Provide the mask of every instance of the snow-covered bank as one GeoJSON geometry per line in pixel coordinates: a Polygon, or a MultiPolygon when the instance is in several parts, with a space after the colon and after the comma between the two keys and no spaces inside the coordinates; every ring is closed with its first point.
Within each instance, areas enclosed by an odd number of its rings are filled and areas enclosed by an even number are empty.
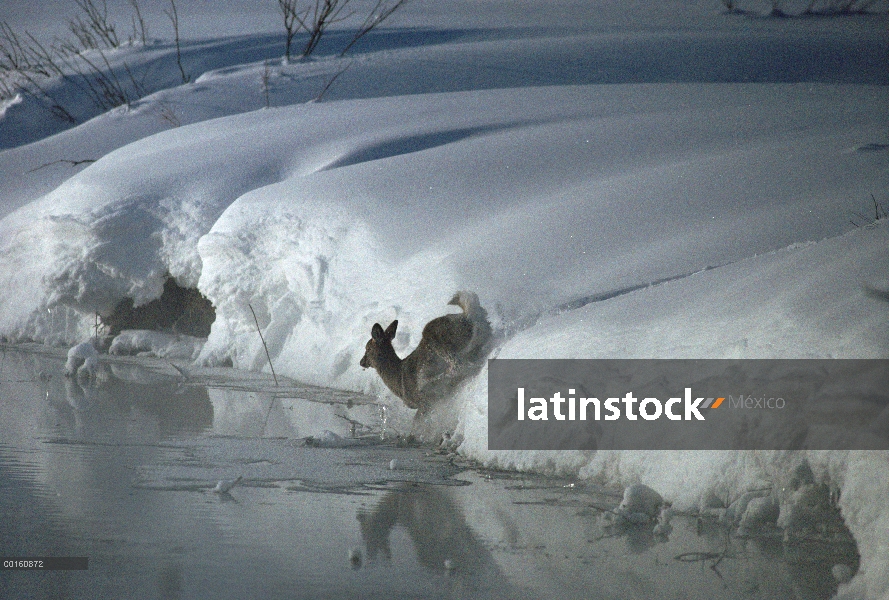
{"type": "MultiPolygon", "coordinates": [[[[277,372],[309,383],[372,393],[391,406],[392,422],[406,430],[412,416],[359,361],[373,323],[400,320],[396,348],[403,356],[458,288],[476,290],[503,339],[500,357],[885,357],[889,352],[889,303],[864,293],[864,288],[889,289],[889,231],[884,223],[853,229],[889,189],[889,128],[885,18],[781,21],[733,18],[682,5],[689,26],[630,20],[624,13],[564,32],[541,28],[466,29],[468,3],[451,26],[382,35],[360,55],[267,66],[274,42],[266,36],[196,42],[187,47],[194,84],[157,83],[156,93],[48,138],[0,151],[0,290],[0,336],[72,345],[90,336],[96,319],[127,297],[138,305],[159,297],[167,275],[212,300],[217,316],[198,362],[257,370],[269,368],[253,312],[277,372]],[[320,102],[310,102],[336,73],[342,73],[320,102]],[[96,160],[71,166],[53,161],[96,160]]],[[[736,494],[764,480],[781,480],[803,454],[497,453],[487,451],[485,371],[417,428],[429,435],[457,426],[463,454],[491,465],[601,478],[610,484],[647,483],[678,506],[693,507],[708,490],[736,494]]],[[[841,488],[841,506],[862,552],[862,571],[848,588],[869,598],[889,598],[885,453],[807,453],[816,476],[841,488]]],[[[33,105],[7,103],[0,126],[34,123],[33,105]]],[[[117,344],[131,351],[158,344],[130,333],[117,344]]]]}
{"type": "MultiPolygon", "coordinates": [[[[862,151],[885,122],[885,89],[868,87],[723,85],[711,87],[678,85],[542,88],[314,104],[210,121],[152,136],[106,156],[39,201],[3,220],[6,286],[24,293],[2,298],[3,331],[12,337],[71,341],[89,335],[94,310],[105,311],[125,296],[142,302],[157,296],[167,272],[213,301],[218,315],[201,360],[214,365],[229,359],[239,368],[268,369],[248,304],[254,308],[278,372],[309,382],[382,394],[402,423],[410,415],[358,361],[372,323],[400,319],[398,348],[402,353],[414,346],[425,322],[441,313],[454,289],[476,289],[501,330],[522,330],[500,348],[500,357],[587,357],[604,356],[885,357],[889,338],[889,305],[864,294],[864,286],[887,288],[887,230],[883,224],[844,233],[850,213],[865,211],[868,190],[886,188],[886,153],[862,151]],[[681,278],[597,302],[596,298],[676,275],[681,278]]],[[[680,506],[696,505],[702,493],[723,484],[736,494],[765,478],[780,475],[791,459],[752,454],[684,455],[549,453],[490,453],[486,448],[486,380],[483,372],[439,420],[439,428],[459,420],[463,454],[492,465],[601,477],[611,483],[647,482],[680,506]]],[[[815,469],[841,488],[845,515],[863,553],[863,573],[853,584],[873,598],[886,594],[883,525],[887,516],[875,506],[885,455],[821,454],[810,459],[815,469]]]]}
{"type": "Polygon", "coordinates": [[[158,296],[167,272],[188,288],[196,285],[214,304],[219,316],[203,356],[207,361],[231,358],[238,367],[255,367],[263,359],[246,303],[254,303],[281,372],[316,383],[354,388],[368,383],[356,365],[363,339],[374,320],[401,318],[401,348],[458,288],[475,289],[505,327],[586,298],[735,261],[762,252],[842,233],[871,190],[887,187],[886,153],[860,151],[887,124],[885,87],[716,85],[712,86],[572,86],[429,95],[306,105],[224,118],[160,133],[110,153],[43,198],[0,221],[5,258],[4,285],[28,292],[0,300],[0,329],[11,338],[47,339],[84,336],[95,312],[106,313],[124,296],[140,304],[158,296]],[[67,310],[63,329],[55,312],[67,310]]]}
{"type": "MultiPolygon", "coordinates": [[[[690,357],[703,358],[774,357],[885,357],[889,351],[889,303],[867,295],[862,283],[878,283],[886,287],[889,270],[889,230],[886,223],[837,237],[762,255],[546,318],[509,340],[501,349],[499,358],[690,357]]],[[[576,475],[622,486],[642,482],[655,488],[679,510],[696,510],[708,494],[735,499],[752,489],[781,489],[795,468],[806,459],[811,465],[818,481],[838,488],[842,513],[857,542],[862,559],[859,577],[841,590],[840,598],[889,598],[889,517],[883,501],[889,493],[889,458],[884,451],[829,451],[653,452],[638,451],[562,452],[494,451],[487,450],[487,381],[485,372],[463,391],[459,431],[464,437],[460,452],[495,467],[576,475]]]]}

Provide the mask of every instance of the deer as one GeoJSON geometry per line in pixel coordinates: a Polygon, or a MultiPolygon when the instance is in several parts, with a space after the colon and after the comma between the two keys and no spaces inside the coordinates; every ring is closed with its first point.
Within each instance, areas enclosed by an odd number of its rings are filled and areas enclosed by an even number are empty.
{"type": "Polygon", "coordinates": [[[364,355],[360,362],[361,367],[375,369],[386,386],[410,408],[415,409],[428,407],[436,401],[450,394],[464,379],[478,370],[487,354],[492,335],[492,330],[485,311],[474,292],[458,291],[448,304],[459,306],[463,313],[449,314],[430,320],[424,327],[421,340],[412,353],[403,359],[398,356],[392,344],[398,325],[398,320],[393,320],[385,330],[378,322],[371,328],[371,339],[367,342],[364,355]]]}

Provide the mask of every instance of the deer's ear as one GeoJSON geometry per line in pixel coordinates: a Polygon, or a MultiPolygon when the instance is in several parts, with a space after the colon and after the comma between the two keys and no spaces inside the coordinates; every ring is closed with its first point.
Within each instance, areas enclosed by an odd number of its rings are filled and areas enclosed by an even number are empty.
{"type": "Polygon", "coordinates": [[[398,324],[398,320],[394,320],[387,328],[385,332],[387,339],[391,341],[395,336],[398,324]]]}
{"type": "Polygon", "coordinates": [[[385,334],[380,324],[376,323],[372,327],[371,335],[373,340],[379,342],[383,340],[385,334]]]}

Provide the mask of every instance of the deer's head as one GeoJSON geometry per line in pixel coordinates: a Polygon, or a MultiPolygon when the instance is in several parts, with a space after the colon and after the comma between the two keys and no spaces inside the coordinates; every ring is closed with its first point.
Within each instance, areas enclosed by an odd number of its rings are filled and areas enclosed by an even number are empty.
{"type": "Polygon", "coordinates": [[[366,345],[365,354],[360,361],[360,366],[364,368],[374,368],[378,370],[381,364],[388,360],[392,360],[392,355],[395,354],[392,344],[398,325],[398,321],[394,320],[384,331],[379,323],[374,324],[371,331],[371,338],[366,345]]]}

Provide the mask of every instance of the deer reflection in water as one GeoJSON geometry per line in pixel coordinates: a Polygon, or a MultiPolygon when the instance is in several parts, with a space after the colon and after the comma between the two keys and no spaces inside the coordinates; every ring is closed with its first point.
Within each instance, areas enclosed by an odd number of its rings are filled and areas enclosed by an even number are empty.
{"type": "Polygon", "coordinates": [[[372,561],[381,556],[387,560],[393,558],[389,538],[393,529],[398,526],[406,529],[421,565],[432,571],[451,574],[453,583],[464,591],[483,593],[485,597],[516,598],[518,591],[509,585],[507,577],[467,522],[459,505],[451,496],[448,489],[413,484],[389,491],[372,510],[359,512],[357,516],[368,559],[372,561]]]}

